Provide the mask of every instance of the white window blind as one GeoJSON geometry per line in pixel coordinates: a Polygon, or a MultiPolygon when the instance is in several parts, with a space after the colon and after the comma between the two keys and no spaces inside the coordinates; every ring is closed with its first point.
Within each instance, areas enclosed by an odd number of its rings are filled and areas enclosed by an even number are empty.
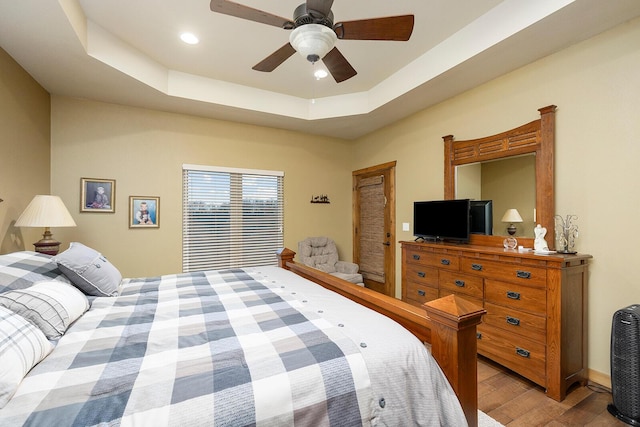
{"type": "Polygon", "coordinates": [[[277,265],[276,251],[283,246],[284,198],[283,186],[284,172],[273,171],[221,168],[183,164],[183,272],[255,266],[277,265]]]}

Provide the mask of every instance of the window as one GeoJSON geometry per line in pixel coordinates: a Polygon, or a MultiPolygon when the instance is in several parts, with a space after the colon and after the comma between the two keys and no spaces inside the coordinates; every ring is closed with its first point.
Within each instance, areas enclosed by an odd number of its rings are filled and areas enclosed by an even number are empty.
{"type": "Polygon", "coordinates": [[[250,170],[190,165],[183,165],[183,272],[255,266],[277,265],[276,251],[283,247],[283,187],[284,173],[276,171],[250,170]]]}

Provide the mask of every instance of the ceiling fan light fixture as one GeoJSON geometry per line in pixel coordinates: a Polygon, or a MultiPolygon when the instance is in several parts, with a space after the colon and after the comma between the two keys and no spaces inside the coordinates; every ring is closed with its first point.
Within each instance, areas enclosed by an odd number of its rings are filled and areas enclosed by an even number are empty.
{"type": "Polygon", "coordinates": [[[313,63],[324,57],[328,52],[332,50],[337,40],[337,36],[332,29],[320,24],[305,24],[294,29],[290,35],[290,43],[296,51],[306,59],[313,63]]]}
{"type": "Polygon", "coordinates": [[[318,69],[314,71],[314,75],[317,80],[319,80],[327,77],[328,76],[328,72],[326,70],[322,69],[318,69]]]}

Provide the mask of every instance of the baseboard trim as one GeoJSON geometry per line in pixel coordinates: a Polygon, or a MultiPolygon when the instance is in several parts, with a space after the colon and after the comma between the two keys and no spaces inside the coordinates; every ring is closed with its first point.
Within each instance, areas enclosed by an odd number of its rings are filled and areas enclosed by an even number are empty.
{"type": "Polygon", "coordinates": [[[611,376],[591,369],[588,369],[588,379],[593,382],[606,388],[611,389],[611,376]]]}

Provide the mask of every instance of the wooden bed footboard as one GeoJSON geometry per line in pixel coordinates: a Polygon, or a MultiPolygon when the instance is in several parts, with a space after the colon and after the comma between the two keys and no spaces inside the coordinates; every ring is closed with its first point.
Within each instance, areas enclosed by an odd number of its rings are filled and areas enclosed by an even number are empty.
{"type": "Polygon", "coordinates": [[[486,311],[480,307],[453,294],[424,304],[423,309],[363,287],[348,282],[326,273],[294,261],[295,252],[287,248],[278,251],[279,266],[293,272],[390,318],[401,324],[422,341],[431,343],[431,352],[451,384],[461,403],[470,427],[477,427],[477,358],[476,327],[481,321],[481,317],[486,311]]]}

